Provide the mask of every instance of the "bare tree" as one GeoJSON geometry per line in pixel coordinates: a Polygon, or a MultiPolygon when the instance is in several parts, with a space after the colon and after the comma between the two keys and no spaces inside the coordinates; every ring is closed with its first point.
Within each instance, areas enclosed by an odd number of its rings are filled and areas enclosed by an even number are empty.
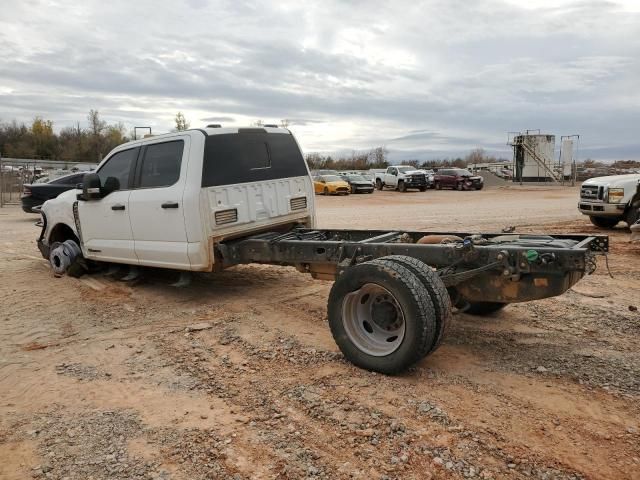
{"type": "Polygon", "coordinates": [[[174,131],[184,131],[190,128],[190,122],[188,122],[182,112],[178,112],[174,117],[175,127],[174,131]]]}
{"type": "Polygon", "coordinates": [[[481,148],[477,148],[473,150],[465,157],[467,164],[480,163],[484,162],[486,157],[485,154],[484,150],[481,148]]]}
{"type": "Polygon", "coordinates": [[[91,109],[87,117],[89,123],[90,147],[94,159],[99,162],[102,158],[103,154],[103,139],[102,135],[107,123],[100,118],[98,110],[91,109]]]}
{"type": "Polygon", "coordinates": [[[280,122],[280,126],[283,128],[288,128],[290,124],[290,120],[288,119],[282,119],[280,122]]]}

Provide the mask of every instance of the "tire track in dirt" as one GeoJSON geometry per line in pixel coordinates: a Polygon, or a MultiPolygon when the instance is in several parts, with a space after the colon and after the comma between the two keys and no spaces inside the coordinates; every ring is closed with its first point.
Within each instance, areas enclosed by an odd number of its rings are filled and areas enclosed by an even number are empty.
{"type": "MultiPolygon", "coordinates": [[[[266,364],[253,368],[259,370],[264,382],[268,384],[270,390],[263,392],[266,395],[270,391],[276,390],[280,395],[280,397],[286,399],[292,392],[296,392],[295,388],[291,391],[291,385],[287,383],[284,379],[291,378],[297,378],[314,377],[314,370],[317,366],[312,369],[306,366],[304,362],[298,362],[292,367],[290,362],[283,363],[280,354],[274,358],[269,359],[270,364],[266,364]],[[275,361],[276,365],[272,365],[275,361]]],[[[325,419],[320,426],[316,426],[312,431],[316,434],[322,434],[323,431],[326,437],[329,429],[336,427],[336,423],[332,421],[330,414],[318,414],[312,419],[308,418],[308,412],[300,411],[300,408],[310,407],[306,401],[304,395],[294,395],[294,398],[301,399],[293,410],[297,413],[289,415],[297,419],[308,429],[318,418],[325,419]]],[[[552,454],[542,452],[532,456],[533,465],[532,470],[527,470],[525,466],[522,469],[523,475],[531,472],[544,474],[544,472],[549,472],[551,468],[560,468],[560,470],[555,472],[556,475],[561,474],[562,470],[565,470],[564,478],[574,478],[578,474],[572,471],[572,467],[568,465],[558,465],[552,454]],[[543,465],[551,465],[554,467],[546,467],[543,465]]],[[[220,385],[220,374],[215,377],[218,385],[216,390],[230,396],[235,404],[238,396],[247,401],[242,392],[228,385],[224,384],[220,385]]],[[[230,345],[240,345],[243,351],[244,358],[254,358],[256,353],[253,346],[244,344],[242,339],[236,337],[230,345]]],[[[329,409],[331,411],[336,409],[335,397],[335,392],[328,392],[324,395],[320,395],[318,400],[325,403],[329,402],[331,406],[329,409]],[[334,400],[327,400],[332,397],[334,400]]],[[[424,420],[416,421],[415,417],[408,416],[400,418],[409,423],[414,422],[416,430],[420,428],[424,429],[424,420]]],[[[504,465],[509,459],[508,455],[502,455],[494,456],[493,462],[488,462],[493,465],[502,463],[504,465]]],[[[502,446],[499,451],[496,446],[485,449],[482,456],[491,456],[493,452],[498,451],[502,452],[502,446]]],[[[468,426],[456,427],[461,428],[465,436],[473,435],[476,436],[479,434],[470,431],[468,426]]],[[[398,416],[396,411],[392,410],[387,418],[397,418],[398,416]]],[[[184,367],[197,372],[199,366],[189,365],[184,367]]],[[[314,384],[298,386],[297,388],[313,388],[318,386],[314,384]]],[[[351,456],[347,458],[350,463],[357,465],[357,460],[351,456]]],[[[341,458],[337,453],[331,452],[331,459],[341,458]]],[[[222,354],[214,350],[208,353],[218,357],[222,354]]],[[[362,409],[361,399],[357,400],[351,399],[362,409]]],[[[395,385],[387,391],[398,391],[398,385],[395,385]]],[[[491,434],[496,437],[500,438],[503,436],[495,431],[491,434]]],[[[351,374],[337,374],[338,379],[344,377],[351,374]]],[[[333,436],[340,435],[340,430],[334,430],[333,436]]],[[[478,474],[482,470],[480,467],[476,468],[471,465],[478,474]]],[[[179,351],[173,350],[171,355],[180,354],[179,351]]],[[[448,457],[455,459],[454,455],[449,452],[448,457]]],[[[381,383],[385,383],[391,380],[384,378],[381,383]]],[[[344,366],[338,363],[340,369],[344,370],[344,366]]],[[[369,404],[363,408],[373,408],[369,404]]],[[[405,392],[408,394],[413,393],[414,397],[416,392],[405,392]]],[[[187,362],[186,358],[182,357],[183,362],[187,362]]],[[[291,405],[287,411],[292,412],[291,405]]],[[[518,452],[516,447],[516,453],[522,455],[522,452],[518,452]]],[[[225,354],[222,358],[226,358],[229,354],[225,354]]],[[[261,359],[259,363],[263,364],[265,362],[261,359]]],[[[334,365],[335,362],[330,361],[330,365],[334,365]]],[[[312,408],[314,400],[310,400],[312,408]]],[[[467,468],[466,472],[468,475],[469,471],[467,468]]],[[[172,348],[176,348],[175,343],[172,348]]],[[[356,379],[360,376],[356,374],[356,379]]],[[[398,397],[395,401],[400,401],[398,397]]],[[[432,424],[431,429],[435,428],[432,424]]],[[[305,444],[309,445],[308,440],[305,444]]],[[[521,450],[527,450],[522,447],[521,450]]],[[[205,374],[203,379],[207,377],[205,374]]],[[[204,381],[212,381],[208,379],[204,381]]],[[[343,455],[342,459],[346,459],[343,455]]],[[[196,365],[203,365],[199,363],[196,365]]]]}

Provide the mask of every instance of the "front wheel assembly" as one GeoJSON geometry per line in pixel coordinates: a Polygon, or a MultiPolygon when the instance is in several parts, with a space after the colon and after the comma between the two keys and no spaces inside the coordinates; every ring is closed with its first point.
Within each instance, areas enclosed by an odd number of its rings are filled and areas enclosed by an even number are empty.
{"type": "MultiPolygon", "coordinates": [[[[67,273],[74,276],[80,276],[75,274],[79,270],[76,266],[79,260],[83,258],[81,250],[78,244],[73,240],[67,240],[61,243],[57,242],[52,245],[49,256],[49,261],[56,277],[60,277],[67,273]]],[[[79,269],[83,271],[85,269],[81,268],[79,269]]]]}

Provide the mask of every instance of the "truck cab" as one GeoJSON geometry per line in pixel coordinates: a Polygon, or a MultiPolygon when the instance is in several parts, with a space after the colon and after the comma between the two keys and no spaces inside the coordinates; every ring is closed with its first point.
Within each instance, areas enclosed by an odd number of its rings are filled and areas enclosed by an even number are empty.
{"type": "Polygon", "coordinates": [[[123,144],[108,154],[98,167],[96,172],[85,177],[82,190],[72,189],[45,203],[42,208],[43,229],[39,242],[40,250],[46,255],[56,243],[73,240],[80,246],[83,257],[89,260],[199,271],[212,271],[216,263],[212,247],[215,242],[254,232],[314,224],[314,199],[311,178],[297,142],[289,130],[281,128],[209,128],[161,135],[123,144]]]}
{"type": "Polygon", "coordinates": [[[400,165],[398,166],[391,166],[383,173],[376,173],[376,186],[380,191],[385,187],[396,189],[403,192],[411,188],[418,189],[425,192],[428,187],[427,178],[423,171],[415,169],[414,167],[400,165]]]}
{"type": "Polygon", "coordinates": [[[581,186],[578,208],[581,213],[588,216],[593,224],[601,228],[613,228],[622,220],[630,226],[639,219],[640,195],[639,186],[640,174],[626,174],[598,177],[589,179],[583,182],[581,186]]]}

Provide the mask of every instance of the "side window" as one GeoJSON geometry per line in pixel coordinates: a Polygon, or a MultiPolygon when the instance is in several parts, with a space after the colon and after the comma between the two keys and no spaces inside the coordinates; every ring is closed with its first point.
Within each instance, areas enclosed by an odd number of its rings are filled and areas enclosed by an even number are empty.
{"type": "Polygon", "coordinates": [[[164,187],[172,185],[178,181],[180,174],[181,163],[184,146],[184,142],[180,140],[168,142],[148,145],[145,150],[141,166],[139,187],[143,188],[164,187]]]}
{"type": "Polygon", "coordinates": [[[76,175],[69,177],[65,183],[65,184],[70,185],[75,185],[82,182],[84,174],[79,174],[77,175],[76,175]]]}
{"type": "Polygon", "coordinates": [[[128,189],[131,167],[137,156],[138,148],[131,149],[119,152],[110,157],[102,167],[97,172],[103,186],[105,185],[105,181],[110,177],[115,178],[118,182],[118,189],[128,189]]]}
{"type": "Polygon", "coordinates": [[[49,182],[51,184],[64,184],[71,183],[69,179],[73,177],[62,177],[60,178],[59,178],[49,182]]]}

